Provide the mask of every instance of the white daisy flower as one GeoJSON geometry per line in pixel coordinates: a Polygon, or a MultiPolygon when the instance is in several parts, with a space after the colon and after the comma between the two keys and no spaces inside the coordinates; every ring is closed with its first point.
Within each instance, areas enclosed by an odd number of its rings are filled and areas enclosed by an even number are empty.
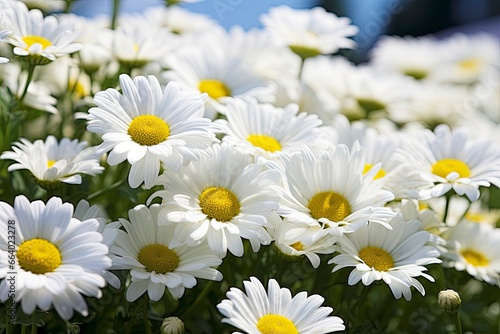
{"type": "Polygon", "coordinates": [[[418,191],[422,199],[426,199],[443,196],[452,189],[459,195],[465,195],[472,201],[478,200],[480,194],[479,186],[489,187],[491,183],[500,187],[500,151],[489,138],[469,139],[464,128],[459,128],[452,131],[447,125],[441,125],[436,128],[434,133],[426,131],[422,141],[415,139],[397,155],[401,164],[405,164],[420,172],[421,178],[429,183],[429,188],[418,191]]]}
{"type": "Polygon", "coordinates": [[[262,16],[261,20],[267,30],[274,34],[278,40],[289,46],[289,48],[303,59],[317,56],[321,54],[329,54],[337,51],[341,48],[354,48],[355,42],[348,38],[358,33],[358,29],[356,26],[350,25],[351,21],[349,18],[339,18],[335,14],[327,12],[321,7],[317,7],[310,9],[301,10],[292,8],[287,6],[278,6],[270,9],[268,13],[262,16]]]}
{"type": "Polygon", "coordinates": [[[306,145],[314,145],[321,135],[319,128],[323,122],[315,115],[309,115],[305,113],[298,114],[298,106],[293,104],[283,108],[277,108],[269,104],[260,104],[254,99],[233,99],[227,102],[226,120],[216,120],[214,124],[219,128],[221,133],[225,134],[223,141],[228,143],[245,153],[258,157],[263,157],[267,159],[276,159],[281,155],[290,153],[297,150],[306,145]]]}
{"type": "Polygon", "coordinates": [[[465,270],[472,276],[478,280],[487,282],[487,283],[500,286],[500,228],[494,228],[487,224],[480,224],[473,222],[463,221],[445,232],[444,237],[447,241],[449,246],[449,252],[444,255],[445,260],[444,265],[447,267],[453,267],[459,271],[465,270]]]}
{"type": "Polygon", "coordinates": [[[250,281],[243,281],[246,293],[234,287],[226,294],[228,299],[224,299],[217,306],[218,310],[226,317],[221,321],[239,329],[246,333],[253,334],[274,334],[278,333],[297,334],[319,334],[340,331],[345,329],[342,319],[336,316],[330,316],[333,308],[321,306],[324,301],[323,297],[315,294],[307,297],[307,292],[303,291],[292,298],[290,290],[286,288],[281,288],[276,280],[272,279],[268,281],[268,292],[256,277],[250,277],[250,281]]]}
{"type": "Polygon", "coordinates": [[[227,144],[220,145],[216,144],[208,155],[175,173],[165,173],[161,179],[166,190],[159,192],[163,198],[163,209],[160,215],[160,225],[175,223],[175,237],[179,243],[185,243],[189,246],[197,245],[207,239],[209,247],[224,257],[228,251],[237,256],[242,256],[244,251],[242,238],[249,240],[255,253],[259,250],[261,244],[268,245],[272,239],[265,228],[270,220],[279,219],[275,212],[278,208],[276,195],[271,191],[271,187],[281,181],[279,172],[263,170],[263,166],[256,164],[251,164],[251,157],[235,150],[227,144]]]}
{"type": "MultiPolygon", "coordinates": [[[[50,90],[42,81],[32,80],[29,85],[28,89],[22,101],[24,108],[39,110],[55,114],[59,113],[55,106],[58,102],[57,99],[52,96],[50,90]]],[[[17,99],[19,101],[23,95],[28,75],[25,71],[22,71],[21,63],[11,62],[1,67],[0,72],[0,80],[3,86],[7,87],[10,91],[17,99]]]]}
{"type": "MultiPolygon", "coordinates": [[[[284,165],[282,172],[286,177],[286,183],[285,188],[281,189],[276,186],[275,190],[280,194],[281,200],[279,214],[291,222],[300,224],[305,223],[311,226],[320,226],[324,224],[332,235],[339,235],[352,232],[365,225],[369,222],[382,224],[387,227],[386,219],[392,217],[395,213],[390,209],[382,206],[395,198],[391,192],[381,189],[381,184],[372,180],[380,165],[375,166],[368,174],[363,175],[364,164],[362,150],[357,146],[350,152],[346,145],[338,145],[333,152],[321,152],[316,156],[307,148],[297,154],[281,157],[284,165]]],[[[273,165],[279,169],[279,165],[273,165]]]]}
{"type": "Polygon", "coordinates": [[[291,223],[285,220],[276,225],[273,229],[268,230],[274,240],[274,244],[278,249],[280,253],[285,259],[292,262],[306,256],[314,268],[318,268],[320,264],[320,258],[317,254],[332,254],[335,250],[334,246],[336,239],[327,232],[323,227],[315,226],[302,225],[295,223],[291,223]]]}
{"type": "Polygon", "coordinates": [[[186,288],[193,288],[197,283],[196,278],[221,281],[222,277],[221,273],[210,267],[219,266],[222,262],[221,258],[215,255],[205,243],[194,247],[173,245],[175,242],[173,238],[175,225],[158,226],[157,221],[160,205],[152,205],[149,209],[142,204],[129,211],[129,220],[123,219],[118,219],[126,231],[119,230],[114,244],[111,249],[113,264],[113,269],[123,269],[130,270],[132,284],[127,287],[126,298],[130,303],[136,300],[147,291],[149,299],[156,301],[160,300],[167,288],[174,298],[181,298],[186,288]]]}
{"type": "Polygon", "coordinates": [[[14,207],[0,201],[0,279],[0,301],[5,302],[9,297],[9,286],[7,280],[14,271],[16,275],[16,302],[20,302],[23,310],[26,314],[32,314],[36,308],[47,310],[53,306],[59,315],[66,320],[71,318],[75,310],[85,316],[88,315],[87,305],[82,295],[99,298],[103,295],[100,289],[106,285],[101,273],[111,266],[111,260],[106,255],[109,249],[102,242],[102,235],[98,232],[99,224],[96,219],[79,220],[73,217],[73,205],[62,202],[60,198],[53,197],[46,204],[40,201],[29,202],[23,195],[15,198],[14,207]],[[7,232],[16,229],[15,240],[15,262],[13,270],[8,255],[11,249],[12,233],[7,232]]]}
{"type": "Polygon", "coordinates": [[[253,67],[249,66],[246,55],[232,45],[228,48],[220,47],[219,38],[220,34],[215,33],[203,34],[204,39],[195,46],[186,46],[167,58],[166,65],[170,70],[164,73],[164,79],[177,82],[184,89],[208,94],[205,116],[209,118],[214,119],[218,113],[225,114],[225,105],[229,97],[254,97],[263,102],[270,102],[274,101],[273,89],[270,83],[263,78],[253,67]]]}
{"type": "Polygon", "coordinates": [[[73,42],[78,35],[69,26],[64,24],[60,24],[55,16],[50,16],[44,17],[41,11],[34,9],[30,11],[21,3],[10,8],[8,8],[2,11],[2,23],[4,26],[0,28],[8,28],[12,30],[12,34],[7,37],[6,41],[14,47],[13,51],[16,56],[27,57],[28,61],[33,64],[46,64],[54,60],[58,57],[73,53],[81,49],[81,45],[73,42]]]}
{"type": "Polygon", "coordinates": [[[211,121],[203,117],[203,95],[195,93],[182,92],[177,84],[172,82],[168,84],[162,92],[159,82],[155,77],[137,77],[132,80],[128,75],[120,75],[120,82],[122,93],[112,89],[97,93],[93,102],[98,106],[90,109],[88,117],[89,123],[87,129],[92,132],[101,133],[103,142],[95,151],[99,155],[111,151],[108,157],[108,163],[115,166],[127,159],[132,166],[129,175],[129,184],[132,188],[136,188],[143,182],[147,188],[152,188],[160,171],[160,162],[172,169],[177,170],[183,165],[187,165],[190,161],[198,159],[204,150],[217,140],[211,128],[211,121]]]}
{"type": "Polygon", "coordinates": [[[425,295],[424,287],[415,277],[421,276],[433,282],[435,281],[431,276],[425,273],[426,269],[425,265],[442,262],[438,259],[439,253],[433,246],[426,245],[430,237],[429,233],[423,230],[420,221],[413,219],[407,222],[400,212],[390,221],[392,230],[386,228],[377,224],[372,224],[360,228],[356,232],[345,236],[336,242],[340,246],[338,250],[340,254],[327,262],[337,264],[331,272],[335,272],[345,267],[354,267],[349,276],[348,285],[355,285],[361,280],[366,287],[375,281],[382,280],[389,286],[395,298],[399,299],[402,295],[408,302],[411,298],[411,289],[413,285],[421,294],[425,295]]]}
{"type": "Polygon", "coordinates": [[[67,7],[68,3],[66,0],[22,0],[22,2],[26,4],[30,9],[34,8],[39,9],[47,13],[53,12],[57,12],[62,11],[67,7]]]}
{"type": "Polygon", "coordinates": [[[439,41],[433,37],[426,36],[422,37],[411,37],[383,36],[377,43],[372,50],[371,60],[374,65],[388,72],[397,72],[414,78],[418,80],[431,80],[436,70],[440,65],[443,58],[442,54],[443,50],[439,41]]]}
{"type": "Polygon", "coordinates": [[[54,136],[48,136],[45,141],[37,140],[33,143],[23,138],[12,146],[13,151],[7,151],[2,153],[0,159],[8,159],[15,160],[17,163],[10,165],[8,171],[24,169],[28,169],[37,180],[38,184],[45,188],[49,188],[53,186],[58,186],[60,182],[71,184],[81,184],[82,180],[81,174],[92,175],[100,174],[104,169],[100,164],[94,152],[95,147],[87,147],[87,142],[80,142],[76,139],[72,140],[64,137],[59,143],[54,136]]]}
{"type": "Polygon", "coordinates": [[[175,49],[178,44],[177,39],[166,29],[159,28],[149,22],[142,16],[126,17],[121,21],[119,26],[113,31],[113,55],[123,67],[128,68],[142,67],[149,63],[163,59],[167,53],[175,49]]]}

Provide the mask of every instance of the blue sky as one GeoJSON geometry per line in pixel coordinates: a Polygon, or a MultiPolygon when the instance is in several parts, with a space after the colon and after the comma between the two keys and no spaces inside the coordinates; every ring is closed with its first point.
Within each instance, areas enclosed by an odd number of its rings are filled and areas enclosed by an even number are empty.
{"type": "MultiPolygon", "coordinates": [[[[318,3],[313,0],[267,0],[263,1],[255,0],[206,0],[198,3],[184,4],[182,6],[194,12],[204,13],[216,20],[222,25],[227,28],[237,24],[241,25],[244,29],[260,26],[259,15],[266,12],[269,7],[285,4],[295,8],[308,8],[318,3]]],[[[80,0],[75,2],[73,8],[75,13],[86,16],[91,16],[99,14],[109,15],[112,7],[112,0],[80,0]]],[[[140,11],[149,6],[154,6],[163,5],[163,1],[157,0],[122,0],[122,10],[129,12],[140,11]]]]}

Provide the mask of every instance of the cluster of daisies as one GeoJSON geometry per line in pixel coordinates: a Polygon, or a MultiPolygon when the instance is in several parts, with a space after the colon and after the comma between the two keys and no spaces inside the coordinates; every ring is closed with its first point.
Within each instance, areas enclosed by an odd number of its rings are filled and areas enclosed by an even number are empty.
{"type": "MultiPolygon", "coordinates": [[[[89,19],[69,14],[47,15],[18,1],[0,0],[0,110],[3,123],[0,167],[11,161],[8,172],[26,169],[48,194],[63,187],[82,185],[84,174],[97,179],[111,166],[126,166],[129,189],[150,194],[148,200],[107,221],[104,207],[82,200],[75,206],[63,196],[31,201],[23,195],[0,201],[0,301],[10,299],[8,275],[17,272],[16,300],[26,314],[54,308],[63,319],[72,319],[74,312],[89,314],[84,296],[100,298],[105,284],[126,289],[126,301],[133,302],[143,296],[158,302],[166,293],[178,300],[201,279],[234,283],[217,270],[228,254],[244,258],[246,241],[255,253],[271,243],[292,267],[294,259],[307,258],[314,269],[324,260],[332,273],[349,267],[348,286],[384,281],[396,299],[412,299],[412,287],[425,296],[420,277],[435,282],[426,266],[436,264],[467,272],[477,280],[500,286],[500,213],[485,206],[491,187],[500,187],[500,103],[498,39],[487,35],[454,35],[446,39],[385,37],[376,45],[368,62],[358,66],[339,56],[328,56],[342,49],[355,49],[356,26],[321,8],[298,10],[283,6],[272,8],[261,19],[264,28],[245,31],[238,27],[226,31],[204,15],[192,13],[176,5],[183,1],[169,1],[168,6],[120,16],[116,23],[104,18],[89,19]],[[16,221],[14,264],[9,261],[9,223],[16,221]],[[130,273],[125,282],[115,274],[122,269],[130,273]],[[74,124],[85,121],[87,130],[79,132],[74,124]],[[27,115],[42,111],[35,120],[27,115]]],[[[294,297],[274,279],[268,281],[267,291],[258,278],[243,282],[246,292],[233,287],[217,306],[225,322],[248,333],[324,333],[345,330],[344,321],[323,305],[324,297],[301,292],[294,297]]],[[[67,1],[45,1],[45,11],[63,9],[67,1]]]]}

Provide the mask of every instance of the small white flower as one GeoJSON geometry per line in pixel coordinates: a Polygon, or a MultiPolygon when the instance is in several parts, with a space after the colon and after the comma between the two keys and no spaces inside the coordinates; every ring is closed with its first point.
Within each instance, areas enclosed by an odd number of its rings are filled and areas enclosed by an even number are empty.
{"type": "Polygon", "coordinates": [[[163,209],[160,215],[160,224],[175,224],[175,238],[180,242],[192,246],[207,240],[209,246],[221,256],[225,256],[228,250],[236,256],[242,256],[244,251],[242,238],[249,240],[255,252],[259,250],[261,244],[268,245],[272,240],[265,228],[270,220],[279,219],[276,213],[278,206],[276,195],[272,192],[271,187],[280,181],[280,175],[275,171],[266,170],[260,165],[251,163],[251,157],[235,150],[230,146],[226,144],[221,145],[215,144],[208,155],[175,173],[166,173],[161,178],[166,190],[157,193],[163,197],[163,209]]]}
{"type": "Polygon", "coordinates": [[[93,176],[102,172],[105,169],[99,165],[99,162],[94,152],[95,147],[87,147],[87,142],[81,142],[64,138],[58,143],[54,136],[48,136],[45,141],[37,140],[33,143],[23,138],[12,147],[13,151],[6,151],[0,157],[0,159],[10,159],[18,162],[9,166],[8,171],[23,169],[28,169],[41,184],[62,182],[72,184],[79,184],[83,181],[80,174],[92,175],[93,176]]]}
{"type": "Polygon", "coordinates": [[[321,7],[317,7],[310,9],[296,9],[286,6],[278,6],[270,9],[268,13],[262,16],[261,20],[265,27],[294,52],[303,58],[313,57],[322,54],[328,54],[336,52],[341,48],[354,48],[355,42],[347,37],[355,35],[358,31],[357,26],[350,25],[351,21],[349,18],[339,18],[335,14],[327,12],[321,7]]]}
{"type": "Polygon", "coordinates": [[[132,188],[136,188],[144,182],[146,188],[152,188],[158,176],[160,168],[160,162],[174,170],[178,170],[181,166],[199,158],[204,150],[210,147],[213,142],[217,141],[211,127],[211,121],[203,117],[203,95],[191,92],[182,92],[176,83],[171,82],[162,91],[158,81],[154,76],[145,77],[139,76],[133,79],[126,75],[120,75],[121,94],[113,88],[97,93],[93,102],[98,106],[90,109],[88,117],[89,122],[87,130],[102,134],[103,143],[97,148],[96,152],[99,156],[111,150],[107,162],[111,165],[116,165],[126,160],[132,165],[129,175],[129,184],[132,188]]]}
{"type": "Polygon", "coordinates": [[[130,270],[132,283],[127,287],[126,298],[129,302],[135,301],[147,291],[150,300],[159,301],[167,288],[174,298],[181,298],[186,288],[193,288],[197,283],[196,278],[220,281],[223,275],[212,267],[220,265],[223,261],[212,252],[206,243],[193,247],[185,246],[173,246],[174,225],[158,226],[157,222],[160,205],[152,205],[149,209],[145,205],[140,205],[129,211],[129,220],[123,219],[118,219],[126,231],[119,230],[114,244],[111,249],[113,264],[113,269],[125,269],[130,270]]]}
{"type": "Polygon", "coordinates": [[[449,246],[449,252],[445,254],[445,260],[444,265],[448,267],[453,267],[459,271],[465,270],[472,276],[478,280],[486,282],[500,287],[500,229],[491,226],[487,224],[480,224],[464,220],[444,233],[444,237],[447,241],[449,246]]]}
{"type": "Polygon", "coordinates": [[[261,282],[256,277],[250,277],[250,281],[243,282],[247,294],[236,288],[231,288],[227,294],[227,298],[217,305],[218,310],[225,316],[221,321],[239,329],[246,333],[253,334],[263,333],[268,334],[278,333],[297,334],[320,334],[341,331],[345,329],[342,319],[336,316],[329,316],[334,309],[330,307],[321,306],[325,299],[319,295],[307,296],[307,292],[303,291],[292,297],[290,290],[286,288],[281,288],[276,280],[269,279],[267,293],[261,282]]]}
{"type": "Polygon", "coordinates": [[[433,282],[435,280],[429,275],[423,272],[427,270],[424,265],[442,262],[438,259],[439,253],[434,247],[426,245],[429,240],[429,233],[423,230],[420,221],[413,219],[408,222],[400,212],[391,221],[392,231],[377,224],[372,224],[360,228],[354,233],[346,235],[339,239],[337,243],[340,246],[338,250],[341,254],[327,262],[336,264],[332,273],[346,267],[354,267],[349,276],[348,285],[354,285],[361,280],[366,287],[375,281],[382,280],[389,286],[395,298],[399,299],[402,295],[408,302],[411,298],[411,289],[413,285],[421,294],[425,295],[424,287],[414,278],[421,276],[433,282]]]}
{"type": "Polygon", "coordinates": [[[0,279],[0,301],[5,302],[9,297],[9,286],[7,280],[10,271],[17,272],[15,301],[20,303],[25,314],[32,314],[37,307],[42,310],[48,310],[53,306],[59,315],[66,320],[71,318],[75,310],[85,316],[88,316],[87,305],[82,295],[99,298],[103,295],[100,289],[106,285],[102,273],[111,266],[111,260],[107,257],[108,247],[102,243],[103,236],[98,232],[99,224],[95,218],[83,221],[73,218],[73,204],[63,203],[60,198],[52,197],[46,204],[40,201],[29,202],[23,195],[15,198],[14,207],[0,201],[0,279]],[[7,233],[11,228],[12,221],[14,221],[16,231],[15,246],[15,268],[14,271],[8,261],[11,241],[7,233]]]}

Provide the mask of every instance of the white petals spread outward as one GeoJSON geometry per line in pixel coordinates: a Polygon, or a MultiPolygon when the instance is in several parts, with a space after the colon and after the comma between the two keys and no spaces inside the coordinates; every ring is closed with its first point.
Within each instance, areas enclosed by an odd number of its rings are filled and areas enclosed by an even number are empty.
{"type": "Polygon", "coordinates": [[[130,302],[134,301],[147,291],[150,300],[159,301],[167,288],[174,298],[181,298],[186,288],[193,288],[197,283],[196,278],[221,281],[222,277],[221,273],[211,267],[220,265],[223,261],[212,252],[206,243],[193,247],[185,246],[173,246],[175,225],[158,226],[157,221],[160,206],[156,204],[148,208],[144,205],[140,205],[129,211],[129,220],[119,219],[125,230],[118,230],[118,235],[111,249],[113,264],[113,269],[125,269],[130,270],[132,282],[126,291],[126,299],[130,302]]]}
{"type": "Polygon", "coordinates": [[[12,147],[13,151],[6,151],[0,157],[0,159],[10,159],[18,162],[9,166],[8,171],[24,169],[28,169],[38,181],[51,183],[58,181],[71,184],[79,184],[83,181],[80,174],[94,175],[99,174],[105,169],[99,165],[97,157],[94,152],[94,147],[87,147],[87,142],[81,142],[64,138],[58,143],[54,136],[48,136],[45,142],[41,140],[36,140],[33,144],[23,138],[12,147]]]}
{"type": "Polygon", "coordinates": [[[160,171],[160,162],[174,170],[178,170],[182,165],[186,165],[193,160],[197,160],[205,149],[209,148],[212,143],[217,141],[211,127],[211,121],[203,117],[203,95],[191,92],[182,92],[176,83],[170,82],[165,88],[163,92],[157,79],[152,76],[147,77],[139,76],[133,79],[126,75],[120,75],[120,83],[122,90],[121,95],[116,89],[110,89],[97,93],[93,102],[98,106],[90,109],[88,117],[89,123],[87,129],[92,132],[101,133],[103,142],[97,149],[97,154],[101,155],[109,151],[108,161],[109,165],[116,165],[126,160],[132,165],[128,179],[131,187],[136,189],[143,181],[146,188],[150,188],[154,185],[160,171]]]}
{"type": "Polygon", "coordinates": [[[382,224],[388,228],[391,226],[386,223],[387,218],[394,216],[394,212],[390,209],[383,206],[394,198],[393,193],[381,189],[381,184],[373,179],[380,169],[379,163],[363,176],[364,164],[363,153],[358,145],[350,152],[346,145],[337,145],[333,152],[322,152],[316,156],[309,149],[305,149],[298,154],[282,157],[284,168],[277,164],[272,165],[281,170],[287,181],[284,189],[275,187],[281,198],[281,204],[278,213],[291,222],[300,224],[305,223],[311,226],[319,226],[323,224],[332,235],[339,235],[352,232],[369,222],[382,224]]]}
{"type": "Polygon", "coordinates": [[[269,159],[277,159],[281,155],[300,150],[305,145],[313,146],[320,136],[319,128],[322,123],[316,115],[309,115],[305,113],[298,114],[298,105],[291,104],[284,108],[277,108],[269,104],[260,104],[254,99],[234,99],[227,102],[227,120],[217,120],[215,123],[221,132],[225,134],[223,141],[248,154],[269,159]]]}
{"type": "Polygon", "coordinates": [[[420,173],[421,179],[430,182],[430,186],[420,191],[420,199],[426,199],[443,196],[452,189],[459,195],[466,195],[470,201],[478,200],[480,194],[479,186],[489,187],[491,183],[500,188],[500,150],[490,138],[473,139],[468,138],[466,131],[463,127],[452,130],[446,125],[439,125],[434,132],[426,131],[423,141],[413,140],[401,153],[398,158],[402,164],[407,164],[420,173]]]}
{"type": "Polygon", "coordinates": [[[286,288],[281,288],[276,280],[269,279],[267,293],[261,282],[256,277],[250,277],[250,281],[243,282],[247,294],[233,286],[227,294],[227,298],[217,305],[218,310],[226,317],[221,321],[239,329],[246,333],[253,334],[320,334],[341,331],[345,329],[342,319],[336,316],[329,316],[334,309],[320,305],[325,301],[323,297],[315,294],[308,297],[305,291],[300,292],[292,298],[290,290],[286,288]]]}
{"type": "Polygon", "coordinates": [[[99,230],[99,222],[95,219],[87,219],[83,221],[73,218],[73,205],[62,202],[60,198],[52,197],[46,204],[40,201],[29,202],[23,195],[15,198],[14,207],[0,201],[0,279],[0,301],[5,302],[9,297],[8,272],[13,271],[17,272],[15,301],[20,303],[25,314],[32,314],[37,307],[42,310],[48,310],[53,305],[58,314],[64,319],[71,319],[75,310],[85,316],[88,316],[87,305],[82,295],[99,298],[102,294],[100,289],[106,285],[102,273],[111,266],[111,260],[107,257],[108,247],[102,243],[103,238],[99,230]],[[10,268],[8,252],[12,240],[8,231],[12,230],[12,221],[15,222],[16,235],[15,242],[16,250],[15,269],[10,268]]]}
{"type": "Polygon", "coordinates": [[[461,271],[465,270],[477,280],[484,281],[490,284],[500,286],[500,242],[500,229],[491,227],[491,225],[467,221],[465,220],[450,229],[443,234],[448,243],[448,252],[444,255],[445,259],[444,265],[447,267],[453,267],[457,270],[461,271]]]}
{"type": "Polygon", "coordinates": [[[55,16],[50,16],[44,17],[41,11],[36,9],[28,11],[27,7],[21,3],[17,3],[11,8],[2,9],[1,28],[7,28],[12,30],[12,33],[7,37],[6,41],[14,47],[13,52],[18,56],[29,56],[32,63],[37,64],[45,64],[56,59],[57,57],[73,53],[81,49],[81,44],[73,43],[77,35],[68,25],[60,24],[55,16]]]}
{"type": "Polygon", "coordinates": [[[347,37],[355,35],[359,30],[356,26],[350,25],[351,21],[349,18],[338,18],[335,14],[326,12],[324,8],[318,7],[304,10],[294,9],[287,6],[279,6],[270,9],[268,14],[264,14],[261,19],[265,27],[295,53],[304,58],[315,56],[322,54],[329,54],[337,51],[341,48],[354,48],[355,42],[347,37]]]}
{"type": "Polygon", "coordinates": [[[434,283],[434,279],[429,275],[423,272],[427,270],[424,265],[442,262],[438,259],[439,253],[434,247],[425,245],[429,240],[429,233],[423,230],[421,222],[416,219],[407,222],[400,212],[390,221],[392,231],[377,224],[370,224],[359,229],[354,233],[340,237],[337,243],[340,246],[338,250],[341,254],[327,262],[336,264],[332,271],[332,273],[345,267],[354,267],[349,276],[348,285],[354,285],[361,280],[366,287],[378,280],[383,280],[390,288],[395,298],[399,299],[402,295],[408,302],[411,298],[411,289],[413,285],[422,295],[426,294],[424,288],[414,277],[422,276],[434,283]]]}
{"type": "Polygon", "coordinates": [[[280,174],[275,171],[270,171],[258,164],[251,164],[250,156],[243,154],[224,143],[223,145],[214,144],[210,154],[193,163],[174,174],[167,171],[158,181],[162,181],[166,190],[156,193],[163,197],[163,209],[160,214],[159,223],[164,224],[174,223],[175,229],[175,236],[179,244],[195,245],[207,240],[209,246],[221,256],[225,256],[228,250],[236,256],[242,256],[244,251],[242,238],[249,240],[255,253],[259,250],[261,244],[268,245],[272,240],[265,228],[271,220],[281,219],[275,214],[278,207],[276,195],[270,188],[281,180],[280,174]]]}

